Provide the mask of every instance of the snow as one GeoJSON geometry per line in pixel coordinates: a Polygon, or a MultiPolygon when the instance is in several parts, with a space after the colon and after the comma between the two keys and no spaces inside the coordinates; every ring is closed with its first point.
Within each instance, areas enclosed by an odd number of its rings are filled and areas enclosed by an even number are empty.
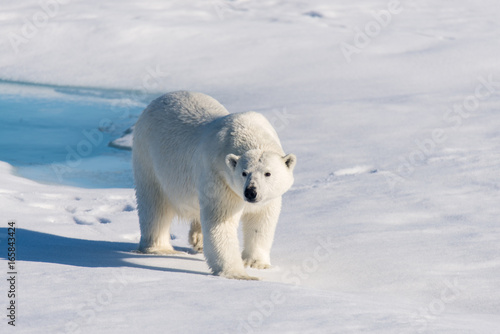
{"type": "MultiPolygon", "coordinates": [[[[499,139],[500,73],[498,69],[499,6],[493,1],[357,1],[176,1],[120,2],[30,0],[2,3],[0,51],[0,157],[0,229],[1,264],[6,275],[7,221],[16,221],[18,260],[17,332],[24,333],[131,333],[139,331],[154,333],[497,333],[500,326],[500,278],[499,139]],[[286,151],[298,155],[294,187],[286,194],[272,253],[273,269],[248,271],[261,282],[234,281],[210,276],[202,255],[189,252],[186,224],[176,223],[172,229],[174,247],[187,253],[179,256],[148,256],[135,253],[139,236],[137,212],[131,181],[130,152],[108,146],[109,141],[124,148],[130,145],[131,133],[125,133],[147,102],[165,92],[182,89],[201,91],[218,99],[231,113],[252,110],[263,113],[276,127],[286,151]],[[76,149],[85,138],[83,130],[102,140],[60,179],[52,170],[53,163],[68,164],[66,145],[76,149]],[[99,123],[110,118],[113,130],[99,123]]],[[[7,280],[1,279],[2,305],[7,305],[7,280]]]]}
{"type": "Polygon", "coordinates": [[[132,127],[127,129],[123,134],[122,136],[110,142],[110,146],[126,150],[132,150],[133,135],[133,131],[134,127],[132,126],[132,127]]]}

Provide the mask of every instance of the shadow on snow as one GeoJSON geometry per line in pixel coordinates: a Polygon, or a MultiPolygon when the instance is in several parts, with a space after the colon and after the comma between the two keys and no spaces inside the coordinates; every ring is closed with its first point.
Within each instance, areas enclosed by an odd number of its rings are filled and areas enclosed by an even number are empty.
{"type": "MultiPolygon", "coordinates": [[[[137,247],[136,243],[101,241],[71,238],[51,234],[16,228],[16,261],[24,261],[49,263],[91,268],[104,267],[127,267],[181,273],[197,274],[207,276],[206,272],[151,266],[132,263],[125,260],[133,258],[164,258],[195,261],[202,261],[202,260],[182,255],[166,256],[151,255],[135,253],[134,252],[137,247]]],[[[2,244],[7,243],[7,228],[0,228],[0,239],[2,244]]],[[[175,247],[177,251],[189,252],[191,249],[180,247],[175,247]]],[[[7,252],[1,252],[0,258],[7,259],[7,252]]]]}

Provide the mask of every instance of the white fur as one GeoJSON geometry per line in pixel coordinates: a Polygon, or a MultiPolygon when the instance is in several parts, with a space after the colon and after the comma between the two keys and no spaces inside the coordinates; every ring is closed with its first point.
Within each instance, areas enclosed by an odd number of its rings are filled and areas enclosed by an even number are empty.
{"type": "Polygon", "coordinates": [[[237,279],[255,279],[246,274],[244,267],[270,268],[270,252],[281,207],[281,196],[291,187],[296,159],[292,154],[285,156],[275,130],[263,116],[254,112],[231,114],[214,99],[201,93],[183,92],[167,93],[155,100],[145,109],[135,126],[133,149],[133,164],[141,233],[139,249],[143,253],[171,254],[175,252],[170,242],[170,224],[175,215],[191,222],[190,241],[196,251],[203,249],[208,264],[214,274],[237,279]],[[237,236],[237,227],[240,220],[243,224],[244,248],[241,256],[237,236]],[[250,203],[244,194],[247,187],[249,196],[254,189],[255,203],[250,203]]]}

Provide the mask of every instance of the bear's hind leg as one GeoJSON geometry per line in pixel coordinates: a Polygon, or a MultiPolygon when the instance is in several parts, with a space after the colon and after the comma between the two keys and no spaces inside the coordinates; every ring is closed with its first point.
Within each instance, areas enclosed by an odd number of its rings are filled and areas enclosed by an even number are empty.
{"type": "Polygon", "coordinates": [[[200,220],[196,219],[191,222],[191,224],[189,234],[189,242],[192,246],[193,250],[198,253],[202,253],[203,251],[203,237],[200,220]]]}
{"type": "Polygon", "coordinates": [[[168,205],[165,205],[163,214],[160,214],[150,221],[150,223],[143,227],[141,223],[141,237],[139,247],[139,252],[148,254],[167,255],[178,254],[183,253],[175,250],[171,244],[170,230],[170,226],[174,216],[168,205]]]}
{"type": "Polygon", "coordinates": [[[142,253],[165,255],[181,253],[182,252],[175,251],[170,242],[170,226],[175,214],[174,208],[170,205],[159,184],[155,181],[147,178],[146,176],[142,178],[137,175],[140,171],[136,170],[136,193],[140,226],[141,236],[138,251],[142,253]]]}

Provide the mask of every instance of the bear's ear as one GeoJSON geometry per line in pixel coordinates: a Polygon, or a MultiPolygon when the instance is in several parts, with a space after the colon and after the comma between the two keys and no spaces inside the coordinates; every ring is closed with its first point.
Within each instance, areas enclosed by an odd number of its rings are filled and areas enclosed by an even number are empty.
{"type": "Polygon", "coordinates": [[[296,163],[297,158],[296,157],[294,154],[288,154],[282,158],[287,166],[292,172],[294,168],[296,163]]]}
{"type": "Polygon", "coordinates": [[[225,162],[228,167],[233,171],[235,170],[237,163],[240,157],[233,154],[228,154],[225,158],[225,162]]]}

